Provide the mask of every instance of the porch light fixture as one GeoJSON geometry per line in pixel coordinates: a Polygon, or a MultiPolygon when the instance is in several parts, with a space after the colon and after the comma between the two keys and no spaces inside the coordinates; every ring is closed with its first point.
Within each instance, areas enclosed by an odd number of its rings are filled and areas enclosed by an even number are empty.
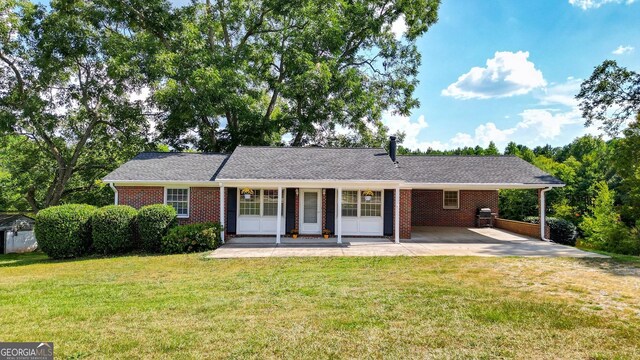
{"type": "Polygon", "coordinates": [[[369,190],[366,190],[362,192],[362,194],[364,197],[365,201],[371,201],[374,194],[373,191],[369,190]]]}

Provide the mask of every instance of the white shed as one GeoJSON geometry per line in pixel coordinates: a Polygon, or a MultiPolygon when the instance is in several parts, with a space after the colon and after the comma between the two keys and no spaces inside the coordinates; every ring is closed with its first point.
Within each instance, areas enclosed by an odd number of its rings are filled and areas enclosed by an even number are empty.
{"type": "Polygon", "coordinates": [[[9,253],[20,253],[33,251],[37,248],[37,244],[33,230],[35,220],[29,217],[21,214],[0,214],[0,254],[9,253]]]}

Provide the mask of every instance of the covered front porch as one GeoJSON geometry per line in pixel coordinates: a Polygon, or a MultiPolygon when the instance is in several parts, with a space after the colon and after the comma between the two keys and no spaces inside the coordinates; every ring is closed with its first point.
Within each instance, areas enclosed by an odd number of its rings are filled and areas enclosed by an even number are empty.
{"type": "Polygon", "coordinates": [[[224,217],[220,220],[225,224],[224,238],[231,243],[241,242],[254,244],[315,243],[327,243],[342,244],[346,239],[369,238],[387,242],[391,241],[399,242],[402,235],[400,229],[400,217],[394,215],[400,213],[400,189],[397,183],[330,182],[297,182],[290,184],[286,182],[245,182],[226,184],[220,192],[221,213],[224,217]],[[328,234],[328,240],[322,237],[328,234]]]}
{"type": "Polygon", "coordinates": [[[494,228],[475,228],[426,226],[424,227],[414,227],[412,239],[398,244],[387,238],[362,238],[344,237],[342,243],[338,244],[334,239],[306,238],[300,239],[282,238],[279,244],[275,244],[275,237],[239,237],[233,238],[212,253],[209,258],[285,257],[328,256],[514,256],[537,257],[605,257],[598,254],[584,251],[568,246],[556,244],[494,228]]]}

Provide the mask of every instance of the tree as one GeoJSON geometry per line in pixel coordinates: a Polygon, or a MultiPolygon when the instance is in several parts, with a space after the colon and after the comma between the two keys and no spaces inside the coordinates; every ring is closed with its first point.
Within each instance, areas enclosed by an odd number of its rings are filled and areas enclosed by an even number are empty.
{"type": "Polygon", "coordinates": [[[586,119],[585,126],[589,126],[596,121],[601,122],[600,128],[613,137],[617,135],[625,122],[640,112],[640,74],[619,66],[615,61],[607,60],[600,65],[596,67],[590,78],[582,83],[580,92],[576,97],[580,102],[579,106],[582,111],[582,116],[586,119]]]}
{"type": "Polygon", "coordinates": [[[154,82],[154,102],[163,113],[159,126],[162,138],[178,149],[190,147],[209,151],[229,151],[239,144],[279,144],[286,133],[288,143],[295,146],[307,144],[329,144],[336,141],[359,144],[380,138],[372,133],[384,131],[380,120],[385,110],[407,115],[419,102],[413,97],[420,60],[414,41],[437,21],[438,0],[383,2],[370,0],[354,2],[301,0],[242,1],[238,0],[203,0],[172,11],[166,26],[159,26],[148,20],[149,7],[164,5],[164,0],[144,1],[137,1],[126,10],[134,28],[139,26],[156,39],[157,45],[146,45],[148,63],[145,67],[147,74],[154,82]],[[397,21],[404,21],[407,27],[404,38],[398,40],[390,28],[397,21]],[[338,138],[336,131],[343,128],[356,132],[357,138],[338,138]]]}
{"type": "Polygon", "coordinates": [[[127,158],[148,146],[147,136],[148,128],[144,104],[131,99],[130,94],[140,90],[144,84],[139,73],[141,65],[135,52],[131,51],[136,34],[124,26],[111,9],[103,6],[99,2],[73,1],[52,1],[49,8],[23,0],[11,0],[0,3],[0,72],[0,129],[2,136],[0,167],[10,174],[9,185],[24,197],[34,211],[63,202],[66,198],[94,189],[100,185],[95,182],[127,158]]]}
{"type": "Polygon", "coordinates": [[[491,141],[488,146],[486,150],[484,151],[484,155],[500,155],[500,153],[496,145],[493,141],[491,141]]]}
{"type": "Polygon", "coordinates": [[[640,156],[640,113],[634,121],[623,131],[624,137],[618,141],[613,159],[617,174],[621,177],[621,188],[619,192],[621,196],[623,220],[630,225],[640,224],[640,166],[639,162],[640,156]]]}

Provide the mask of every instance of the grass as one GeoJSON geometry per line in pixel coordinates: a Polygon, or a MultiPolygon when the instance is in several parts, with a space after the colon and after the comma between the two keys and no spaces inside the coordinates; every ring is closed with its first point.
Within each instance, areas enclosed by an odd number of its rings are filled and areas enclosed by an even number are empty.
{"type": "Polygon", "coordinates": [[[479,258],[475,257],[294,258],[206,260],[202,254],[163,256],[129,256],[113,258],[88,258],[71,261],[51,261],[41,254],[0,255],[0,319],[3,341],[53,341],[58,358],[394,358],[640,358],[640,268],[612,259],[479,258]]]}

